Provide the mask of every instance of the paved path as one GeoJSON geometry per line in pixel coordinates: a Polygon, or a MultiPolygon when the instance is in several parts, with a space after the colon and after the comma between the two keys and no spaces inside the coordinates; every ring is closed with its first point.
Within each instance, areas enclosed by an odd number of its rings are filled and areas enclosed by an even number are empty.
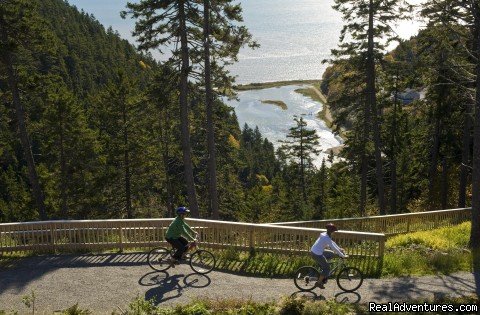
{"type": "MultiPolygon", "coordinates": [[[[128,303],[136,297],[155,298],[162,305],[171,305],[187,303],[196,298],[224,299],[222,298],[249,299],[260,301],[276,300],[284,296],[301,294],[290,279],[253,278],[229,273],[215,271],[205,276],[193,274],[188,265],[181,265],[166,272],[153,272],[146,262],[146,253],[130,253],[128,254],[100,254],[32,257],[16,261],[14,267],[0,269],[0,310],[19,310],[21,315],[29,312],[22,302],[22,297],[33,290],[36,294],[37,314],[50,314],[54,311],[64,309],[78,302],[81,308],[87,308],[97,314],[110,314],[113,310],[126,309],[128,303]]],[[[437,295],[466,295],[476,292],[473,277],[471,273],[457,273],[449,276],[433,276],[384,279],[367,279],[357,293],[342,293],[333,281],[328,282],[325,290],[316,289],[314,293],[305,293],[310,297],[316,299],[333,299],[348,302],[377,302],[400,301],[421,298],[431,298],[437,295]]]]}

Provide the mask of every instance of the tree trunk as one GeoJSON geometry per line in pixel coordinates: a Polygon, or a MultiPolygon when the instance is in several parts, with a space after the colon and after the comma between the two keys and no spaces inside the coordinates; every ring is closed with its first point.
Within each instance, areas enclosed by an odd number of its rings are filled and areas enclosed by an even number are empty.
{"type": "Polygon", "coordinates": [[[472,200],[472,218],[470,244],[473,254],[473,268],[476,285],[476,290],[477,296],[480,296],[480,8],[476,1],[472,3],[473,14],[475,22],[475,27],[474,36],[475,40],[476,70],[476,88],[475,109],[474,132],[473,160],[472,183],[472,189],[473,193],[472,200]]]}
{"type": "Polygon", "coordinates": [[[67,210],[67,191],[66,193],[67,185],[67,170],[65,153],[64,136],[64,125],[63,116],[61,112],[59,116],[60,124],[60,164],[61,178],[60,182],[61,202],[61,217],[66,220],[68,215],[67,210]]]}
{"type": "Polygon", "coordinates": [[[463,136],[462,143],[463,141],[462,150],[462,164],[460,168],[459,190],[458,205],[459,208],[464,208],[466,205],[466,191],[469,172],[470,154],[471,128],[471,113],[470,106],[466,106],[466,111],[464,115],[464,125],[463,136]]]}
{"type": "Polygon", "coordinates": [[[383,169],[382,165],[381,148],[380,125],[378,119],[378,114],[376,100],[376,96],[375,77],[376,79],[375,68],[374,43],[373,24],[374,16],[373,0],[370,0],[369,5],[369,20],[368,41],[367,72],[366,70],[367,78],[367,102],[369,106],[372,117],[372,124],[373,131],[375,152],[376,168],[376,173],[378,196],[378,201],[380,214],[382,215],[386,214],[386,209],[384,191],[383,169]]]}
{"type": "MultiPolygon", "coordinates": [[[[40,185],[33,155],[26,125],[25,111],[20,98],[17,78],[13,66],[13,60],[10,52],[6,50],[3,54],[7,72],[8,84],[12,93],[14,106],[17,120],[19,135],[25,159],[27,164],[29,180],[32,188],[33,198],[35,201],[39,215],[41,220],[46,220],[47,218],[46,210],[44,202],[44,196],[42,191],[40,185]]],[[[4,29],[5,22],[0,18],[0,28],[3,43],[7,46],[8,40],[7,30],[4,29]]]]}
{"type": "Polygon", "coordinates": [[[438,118],[436,118],[435,128],[433,138],[433,143],[430,152],[430,157],[429,180],[429,195],[430,211],[434,208],[433,204],[434,196],[434,186],[436,178],[438,161],[438,155],[440,140],[440,122],[438,118]]]}
{"type": "Polygon", "coordinates": [[[181,0],[178,6],[180,30],[181,58],[180,92],[180,115],[181,129],[182,145],[184,169],[184,173],[187,190],[189,205],[192,217],[199,217],[199,213],[194,180],[192,158],[190,140],[190,136],[188,110],[188,77],[190,69],[189,64],[189,58],[187,32],[185,6],[185,1],[181,0]]]}
{"type": "Polygon", "coordinates": [[[441,208],[443,209],[447,209],[448,205],[448,165],[447,158],[444,156],[442,160],[442,170],[441,191],[441,208]]]}
{"type": "Polygon", "coordinates": [[[212,219],[219,220],[219,210],[217,186],[216,163],[215,140],[215,135],[214,131],[215,127],[214,114],[213,108],[214,102],[211,75],[210,52],[210,0],[204,0],[204,52],[205,74],[206,98],[207,133],[208,159],[209,189],[210,195],[210,203],[212,219]]]}
{"type": "MultiPolygon", "coordinates": [[[[470,244],[473,249],[480,250],[480,8],[474,2],[473,7],[475,21],[476,57],[477,57],[476,74],[476,83],[475,114],[473,139],[474,137],[473,154],[472,188],[473,193],[472,198],[472,224],[470,244]]],[[[480,272],[477,268],[476,272],[480,272]]]]}
{"type": "Polygon", "coordinates": [[[123,122],[123,136],[124,144],[123,142],[124,148],[124,169],[125,189],[126,205],[125,203],[127,214],[127,218],[129,219],[133,218],[133,214],[131,200],[131,177],[130,166],[129,149],[129,145],[127,121],[127,106],[126,101],[124,98],[122,101],[123,110],[122,114],[123,122]]]}
{"type": "MultiPolygon", "coordinates": [[[[396,147],[397,143],[396,139],[397,127],[397,110],[398,88],[398,82],[396,82],[395,85],[394,106],[393,111],[393,117],[391,135],[391,153],[392,157],[391,158],[391,176],[390,211],[391,214],[397,214],[397,160],[396,151],[397,153],[396,147]]],[[[397,72],[397,81],[398,79],[398,70],[397,72]]]]}
{"type": "Polygon", "coordinates": [[[165,175],[165,182],[167,193],[167,210],[166,217],[175,217],[174,209],[173,196],[172,182],[171,184],[169,161],[170,158],[169,153],[169,133],[167,127],[170,121],[169,110],[168,105],[164,106],[160,113],[160,126],[159,130],[160,142],[161,149],[165,175]]]}
{"type": "Polygon", "coordinates": [[[360,199],[360,210],[361,216],[365,216],[366,213],[367,185],[367,169],[368,165],[367,156],[367,145],[369,132],[370,120],[370,112],[368,108],[367,102],[365,102],[364,109],[364,128],[362,136],[362,142],[361,165],[361,176],[360,199]]]}

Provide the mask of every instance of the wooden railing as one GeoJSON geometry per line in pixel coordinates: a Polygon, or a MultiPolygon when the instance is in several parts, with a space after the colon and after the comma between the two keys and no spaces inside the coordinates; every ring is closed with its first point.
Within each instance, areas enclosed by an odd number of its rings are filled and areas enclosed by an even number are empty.
{"type": "Polygon", "coordinates": [[[341,230],[363,231],[368,232],[382,233],[388,236],[412,232],[432,229],[440,227],[445,227],[454,225],[471,220],[471,208],[461,208],[459,209],[454,209],[402,214],[352,218],[309,221],[286,222],[272,223],[272,225],[293,226],[297,227],[324,228],[327,223],[332,222],[341,230]]]}
{"type": "MultiPolygon", "coordinates": [[[[29,251],[38,252],[57,252],[87,250],[85,251],[150,247],[161,245],[167,245],[164,235],[166,230],[172,219],[134,219],[132,220],[96,220],[74,221],[48,221],[24,223],[12,223],[0,224],[0,253],[29,251]]],[[[199,233],[199,238],[202,247],[214,249],[235,249],[243,251],[268,252],[272,253],[309,255],[309,249],[323,229],[291,227],[262,224],[254,224],[194,219],[188,219],[189,225],[199,233]]],[[[335,234],[334,238],[341,247],[345,248],[348,254],[358,259],[366,271],[371,274],[380,271],[383,257],[385,238],[384,234],[343,231],[335,234]]]]}

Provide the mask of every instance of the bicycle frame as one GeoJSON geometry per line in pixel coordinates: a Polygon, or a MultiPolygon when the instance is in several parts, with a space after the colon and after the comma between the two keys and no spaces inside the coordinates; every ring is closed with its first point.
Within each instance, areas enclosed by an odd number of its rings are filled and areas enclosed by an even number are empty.
{"type": "MultiPolygon", "coordinates": [[[[330,260],[332,261],[328,262],[330,266],[330,272],[328,276],[329,277],[330,277],[335,274],[335,273],[337,270],[341,270],[345,267],[347,267],[346,262],[345,264],[345,259],[340,257],[337,257],[332,259],[330,260]]],[[[321,269],[318,268],[317,269],[320,273],[321,269]]]]}

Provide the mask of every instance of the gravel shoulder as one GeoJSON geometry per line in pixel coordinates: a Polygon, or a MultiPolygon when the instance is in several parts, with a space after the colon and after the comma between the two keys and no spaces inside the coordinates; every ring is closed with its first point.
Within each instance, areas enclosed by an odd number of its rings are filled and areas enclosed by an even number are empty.
{"type": "Polygon", "coordinates": [[[447,276],[442,275],[417,277],[406,277],[386,279],[366,279],[360,289],[355,293],[343,293],[332,280],[328,282],[325,290],[317,289],[312,293],[300,293],[291,279],[278,279],[249,277],[225,272],[215,271],[205,276],[194,274],[188,265],[184,264],[164,272],[155,272],[148,266],[145,253],[127,253],[123,254],[99,254],[48,256],[32,257],[18,260],[12,268],[0,267],[0,310],[17,310],[21,314],[30,313],[22,302],[22,297],[34,291],[36,296],[36,314],[51,314],[55,311],[66,309],[76,303],[82,308],[86,308],[97,314],[110,314],[114,310],[126,309],[129,302],[139,296],[149,299],[154,297],[160,305],[170,306],[188,303],[196,299],[249,299],[257,301],[276,301],[284,296],[305,295],[314,299],[334,299],[345,302],[356,303],[405,301],[446,295],[457,296],[469,295],[475,293],[475,283],[472,273],[457,273],[447,276]]]}

